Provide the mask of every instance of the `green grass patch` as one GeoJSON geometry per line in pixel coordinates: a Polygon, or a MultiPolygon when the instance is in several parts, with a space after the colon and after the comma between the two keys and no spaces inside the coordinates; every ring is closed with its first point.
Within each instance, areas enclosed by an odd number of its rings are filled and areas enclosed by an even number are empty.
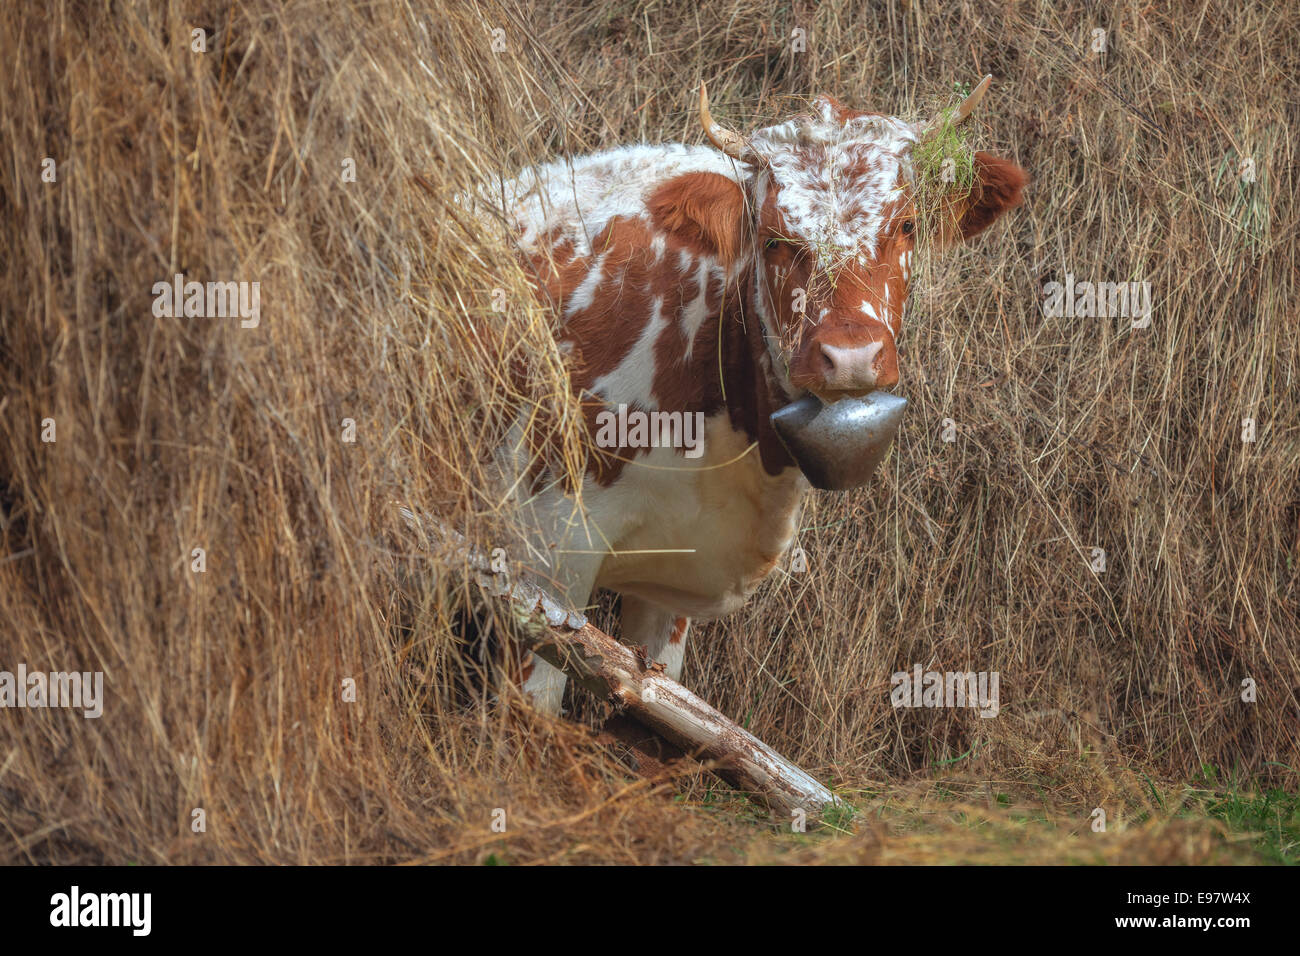
{"type": "Polygon", "coordinates": [[[1206,766],[1201,773],[1206,789],[1191,789],[1191,798],[1179,813],[1184,816],[1204,815],[1222,821],[1236,835],[1250,834],[1254,837],[1248,844],[1263,857],[1263,862],[1288,865],[1300,864],[1300,795],[1275,787],[1262,790],[1230,780],[1224,786],[1219,783],[1220,774],[1214,767],[1206,766]]]}
{"type": "Polygon", "coordinates": [[[952,202],[959,201],[971,192],[974,182],[974,149],[967,143],[967,127],[953,123],[955,109],[970,92],[969,83],[958,83],[952,88],[957,101],[943,110],[939,125],[912,149],[914,172],[913,197],[921,237],[933,235],[939,217],[952,202]]]}

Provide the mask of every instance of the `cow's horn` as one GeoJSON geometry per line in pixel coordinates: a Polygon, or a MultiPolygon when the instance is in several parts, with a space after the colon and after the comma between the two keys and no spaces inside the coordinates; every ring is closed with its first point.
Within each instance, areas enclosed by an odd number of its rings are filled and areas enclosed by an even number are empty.
{"type": "Polygon", "coordinates": [[[761,165],[766,161],[738,134],[723,127],[714,120],[709,110],[705,83],[701,81],[700,92],[700,119],[707,137],[713,145],[725,154],[743,163],[761,165]]]}
{"type": "MultiPolygon", "coordinates": [[[[985,76],[972,92],[961,103],[951,117],[951,124],[956,125],[962,122],[973,112],[985,95],[991,83],[992,79],[991,74],[985,76]]],[[[944,124],[944,114],[942,110],[926,127],[923,136],[932,133],[944,124]]]]}

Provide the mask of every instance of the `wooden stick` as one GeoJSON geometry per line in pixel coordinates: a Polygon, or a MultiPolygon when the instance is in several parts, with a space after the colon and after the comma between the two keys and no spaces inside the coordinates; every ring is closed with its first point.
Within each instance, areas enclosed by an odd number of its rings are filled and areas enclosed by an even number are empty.
{"type": "Polygon", "coordinates": [[[445,556],[467,562],[479,587],[492,597],[506,598],[526,626],[516,629],[528,648],[601,697],[611,699],[637,721],[681,748],[717,762],[717,772],[735,787],[763,799],[777,813],[790,816],[800,812],[812,817],[838,801],[826,787],[662,672],[664,667],[594,627],[583,615],[562,606],[539,587],[527,581],[510,581],[507,573],[493,570],[488,560],[461,535],[427,515],[422,520],[404,508],[402,514],[411,528],[423,529],[432,524],[431,537],[445,556]]]}

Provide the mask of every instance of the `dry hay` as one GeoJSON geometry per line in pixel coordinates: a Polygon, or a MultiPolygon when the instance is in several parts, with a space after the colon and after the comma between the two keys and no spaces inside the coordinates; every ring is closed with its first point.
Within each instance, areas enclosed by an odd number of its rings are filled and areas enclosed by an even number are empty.
{"type": "MultiPolygon", "coordinates": [[[[699,773],[677,781],[631,781],[579,726],[548,723],[486,693],[458,606],[456,569],[437,569],[395,535],[395,501],[442,513],[486,545],[508,534],[509,518],[489,491],[482,453],[521,404],[570,470],[584,459],[551,327],[494,231],[457,216],[452,195],[537,159],[640,139],[701,141],[691,97],[707,78],[718,118],[748,128],[826,89],[850,103],[913,116],[952,100],[952,83],[995,73],[977,141],[1017,159],[1035,178],[1026,207],[925,277],[905,326],[902,389],[912,404],[896,450],[868,489],[813,501],[800,536],[811,572],[777,575],[741,614],[694,630],[685,681],[806,768],[852,791],[956,766],[973,781],[998,777],[1049,787],[1076,835],[1099,800],[1141,805],[1132,770],[1177,782],[1209,764],[1294,789],[1300,676],[1295,178],[1297,25],[1278,5],[926,5],[749,2],[614,4],[255,3],[18,5],[0,36],[3,245],[0,332],[0,666],[104,671],[108,701],[98,721],[57,711],[0,714],[0,861],[105,862],[640,861],[785,858],[767,830],[699,773]],[[1134,332],[1125,320],[1044,318],[1040,286],[1070,270],[1082,279],[1149,279],[1157,295],[1152,329],[1134,332]],[[889,707],[889,674],[913,666],[1001,672],[1002,716],[889,707]],[[261,322],[152,316],[153,285],[175,275],[261,282],[261,322]],[[1105,58],[1087,53],[1095,26],[1110,31],[1105,58]],[[495,807],[509,810],[507,838],[488,830],[495,807]],[[1247,154],[1259,167],[1253,186],[1234,175],[1247,154]],[[1239,702],[1244,677],[1258,682],[1258,703],[1239,702]],[[1259,422],[1253,445],[1239,440],[1243,416],[1259,422]],[[790,53],[793,28],[807,29],[808,51],[790,53]],[[1093,546],[1107,551],[1105,574],[1089,570],[1093,546]],[[191,572],[192,548],[206,549],[206,573],[191,572]],[[207,833],[191,832],[194,807],[206,810],[207,833]],[[192,29],[206,30],[207,53],[191,51],[192,29]],[[57,182],[41,182],[43,158],[56,160],[57,182]],[[56,420],[57,442],[41,442],[43,419],[56,420]]],[[[860,846],[896,842],[879,860],[957,857],[969,830],[899,835],[873,824],[857,836],[797,850],[795,859],[861,859],[860,846]]],[[[1108,858],[1203,860],[1211,829],[1148,823],[1108,858]]],[[[1050,856],[1011,845],[1004,859],[1050,856]]]]}

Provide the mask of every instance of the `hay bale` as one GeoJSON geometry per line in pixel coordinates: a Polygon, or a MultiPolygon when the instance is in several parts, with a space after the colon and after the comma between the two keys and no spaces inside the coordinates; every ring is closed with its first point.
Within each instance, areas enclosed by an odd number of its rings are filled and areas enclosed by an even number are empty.
{"type": "Polygon", "coordinates": [[[392,552],[393,501],[439,510],[485,544],[509,535],[509,516],[494,511],[486,452],[522,402],[565,469],[580,470],[584,453],[552,328],[494,229],[455,216],[455,194],[533,160],[636,139],[698,141],[689,95],[706,73],[718,113],[758,124],[824,88],[854,103],[916,114],[946,100],[952,80],[995,72],[984,142],[1013,154],[1037,177],[1029,205],[979,246],[961,252],[920,290],[905,338],[910,421],[876,484],[847,496],[817,498],[801,536],[811,572],[778,576],[738,618],[695,631],[686,682],[801,765],[848,783],[901,774],[976,748],[975,774],[1059,774],[1087,800],[1099,761],[1181,778],[1209,762],[1294,785],[1300,676],[1295,298],[1295,106],[1281,78],[1298,30],[1278,11],[1217,4],[1195,25],[1148,10],[1123,23],[1104,63],[1084,59],[1089,16],[981,3],[934,11],[833,2],[781,9],[745,0],[707,0],[695,18],[656,5],[634,19],[582,4],[250,3],[64,3],[13,10],[2,36],[0,367],[0,666],[104,671],[107,701],[97,721],[59,711],[0,712],[0,860],[38,862],[325,862],[479,858],[505,844],[488,829],[493,808],[508,808],[513,856],[540,860],[581,844],[577,859],[689,860],[739,840],[728,822],[688,815],[623,776],[579,731],[455,696],[464,658],[453,573],[392,552]],[[1081,275],[1140,274],[1159,289],[1155,329],[1140,336],[1115,323],[1044,320],[1039,285],[1067,268],[1081,275]],[[1002,672],[1003,718],[889,708],[888,673],[916,662],[1002,672]],[[260,320],[153,316],[154,284],[180,273],[190,280],[260,282],[260,320]],[[1255,152],[1264,184],[1252,192],[1213,173],[1238,149],[1255,152]],[[1107,548],[1107,573],[1087,570],[1091,547],[1107,548]],[[1251,707],[1236,698],[1247,675],[1262,689],[1251,707]],[[1244,415],[1260,421],[1254,445],[1238,440],[1244,415]],[[939,441],[942,418],[957,421],[960,442],[939,441]],[[793,27],[812,37],[806,54],[790,52],[793,27]]]}

